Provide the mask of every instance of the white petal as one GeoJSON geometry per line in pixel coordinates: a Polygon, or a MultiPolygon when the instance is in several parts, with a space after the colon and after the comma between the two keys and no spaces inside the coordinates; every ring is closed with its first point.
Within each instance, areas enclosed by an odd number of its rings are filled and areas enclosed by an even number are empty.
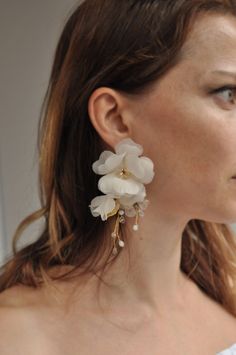
{"type": "Polygon", "coordinates": [[[143,185],[139,182],[133,179],[129,178],[125,179],[118,176],[117,173],[111,173],[106,175],[99,179],[98,186],[99,190],[106,194],[115,194],[119,195],[119,196],[127,193],[131,195],[135,195],[139,193],[141,190],[143,185]]]}
{"type": "Polygon", "coordinates": [[[132,195],[128,194],[124,195],[119,198],[120,202],[123,206],[130,207],[135,203],[143,202],[145,197],[146,197],[146,190],[143,184],[142,187],[139,192],[139,193],[135,194],[137,195],[132,195]]]}
{"type": "Polygon", "coordinates": [[[146,184],[151,182],[154,176],[154,172],[153,169],[154,165],[150,158],[144,157],[136,157],[130,154],[127,154],[124,160],[125,167],[126,167],[128,171],[132,173],[139,181],[146,184]]]}
{"type": "Polygon", "coordinates": [[[145,210],[148,206],[150,201],[146,199],[147,200],[145,200],[142,202],[140,202],[138,203],[140,208],[143,210],[145,210]]]}
{"type": "Polygon", "coordinates": [[[145,166],[145,175],[142,179],[142,182],[146,184],[150,183],[152,181],[155,174],[154,169],[153,171],[154,166],[153,161],[149,158],[144,156],[139,158],[141,159],[143,165],[145,166]]]}
{"type": "Polygon", "coordinates": [[[129,207],[131,208],[125,207],[124,209],[125,211],[125,215],[129,217],[132,217],[136,216],[136,212],[134,207],[129,207]]]}
{"type": "Polygon", "coordinates": [[[106,173],[109,173],[115,170],[121,169],[123,166],[123,160],[126,154],[127,153],[124,153],[120,155],[114,154],[113,154],[106,160],[105,164],[107,171],[106,173]]]}
{"type": "Polygon", "coordinates": [[[101,159],[93,163],[92,167],[95,173],[103,175],[109,173],[119,168],[122,168],[123,163],[123,159],[125,155],[125,153],[120,155],[118,155],[112,152],[106,151],[105,151],[101,154],[101,159]],[[106,154],[102,155],[104,152],[106,154]]]}
{"type": "Polygon", "coordinates": [[[125,152],[136,155],[137,156],[141,155],[143,152],[143,147],[139,144],[135,143],[131,138],[126,138],[122,140],[115,146],[115,151],[117,154],[121,154],[125,152]]]}
{"type": "Polygon", "coordinates": [[[109,151],[106,150],[101,153],[99,159],[92,164],[92,168],[95,173],[98,174],[102,175],[106,173],[106,168],[104,164],[107,159],[112,155],[114,154],[113,152],[109,151]]]}
{"type": "Polygon", "coordinates": [[[96,217],[100,215],[101,215],[101,218],[103,221],[107,219],[107,214],[111,212],[115,207],[115,201],[112,197],[104,195],[100,196],[98,196],[94,198],[89,206],[91,210],[92,215],[96,217]]]}
{"type": "Polygon", "coordinates": [[[145,174],[145,167],[140,158],[132,154],[127,154],[124,160],[124,164],[126,169],[134,175],[137,179],[141,180],[145,174]]]}
{"type": "MultiPolygon", "coordinates": [[[[121,207],[125,210],[125,214],[129,217],[133,217],[136,216],[136,210],[133,206],[134,202],[132,202],[132,203],[129,207],[127,204],[123,205],[121,203],[121,207]]],[[[139,206],[141,214],[142,217],[143,215],[143,209],[144,211],[147,207],[149,203],[149,200],[145,200],[141,202],[135,201],[139,206]]]]}

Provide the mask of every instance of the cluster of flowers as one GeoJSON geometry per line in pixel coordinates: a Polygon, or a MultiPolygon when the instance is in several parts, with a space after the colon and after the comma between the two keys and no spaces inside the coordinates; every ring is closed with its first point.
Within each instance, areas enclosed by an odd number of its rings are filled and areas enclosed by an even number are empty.
{"type": "Polygon", "coordinates": [[[124,243],[119,236],[119,222],[125,223],[125,215],[131,217],[136,216],[136,221],[133,227],[134,230],[138,230],[138,217],[143,215],[149,201],[145,199],[146,195],[146,190],[144,184],[150,183],[154,177],[153,162],[148,157],[140,156],[143,152],[142,145],[136,144],[131,138],[125,138],[115,146],[115,153],[107,150],[102,152],[98,160],[93,163],[92,168],[95,173],[104,176],[99,179],[98,184],[98,189],[105,195],[96,196],[91,202],[90,207],[92,215],[96,217],[100,216],[103,221],[107,220],[108,218],[117,214],[117,218],[114,231],[111,236],[114,240],[113,254],[117,254],[117,249],[115,245],[115,241],[118,237],[119,246],[123,247],[124,243]]]}

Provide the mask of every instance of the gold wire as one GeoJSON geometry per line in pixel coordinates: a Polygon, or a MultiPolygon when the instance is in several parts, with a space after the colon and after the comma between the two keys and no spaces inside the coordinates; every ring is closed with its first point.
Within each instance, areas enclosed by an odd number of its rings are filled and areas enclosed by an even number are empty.
{"type": "Polygon", "coordinates": [[[119,240],[119,213],[117,213],[117,215],[114,229],[113,234],[115,231],[116,235],[116,238],[113,238],[113,248],[117,247],[116,246],[116,242],[117,236],[119,240]]]}
{"type": "Polygon", "coordinates": [[[139,222],[139,208],[135,203],[134,207],[136,211],[135,224],[138,224],[139,222]]]}

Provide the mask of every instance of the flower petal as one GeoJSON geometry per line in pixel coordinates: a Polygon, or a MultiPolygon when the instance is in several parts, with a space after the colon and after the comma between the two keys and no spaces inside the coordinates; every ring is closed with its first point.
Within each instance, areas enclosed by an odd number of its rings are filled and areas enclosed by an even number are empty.
{"type": "Polygon", "coordinates": [[[92,168],[95,173],[102,175],[106,173],[105,161],[112,155],[115,154],[110,151],[104,150],[100,155],[99,159],[92,164],[92,168]]]}
{"type": "Polygon", "coordinates": [[[152,161],[152,160],[146,157],[137,157],[133,155],[129,154],[127,154],[124,160],[124,162],[126,169],[134,175],[141,183],[145,183],[146,184],[151,182],[155,174],[153,170],[154,165],[152,161]]]}
{"type": "MultiPolygon", "coordinates": [[[[121,204],[121,207],[125,210],[125,214],[129,217],[133,217],[136,216],[136,208],[135,210],[134,206],[130,206],[130,207],[126,205],[127,206],[122,206],[121,204]]],[[[140,202],[136,202],[138,205],[141,211],[140,210],[140,215],[143,216],[144,214],[143,212],[147,207],[149,203],[149,202],[150,201],[145,199],[144,201],[140,202]]]]}
{"type": "Polygon", "coordinates": [[[155,174],[154,169],[153,171],[154,165],[154,164],[152,160],[149,158],[144,156],[139,158],[141,159],[143,165],[145,166],[145,174],[143,178],[142,177],[142,182],[146,184],[150,183],[152,181],[155,174]]]}
{"type": "Polygon", "coordinates": [[[125,213],[125,215],[129,217],[133,217],[136,216],[136,212],[134,207],[124,207],[125,213]]]}
{"type": "Polygon", "coordinates": [[[105,151],[102,153],[99,160],[93,163],[92,167],[95,172],[102,175],[109,173],[119,168],[122,168],[122,163],[126,153],[119,155],[116,154],[112,152],[106,151],[105,151]],[[106,154],[102,155],[104,152],[106,154]]]}
{"type": "Polygon", "coordinates": [[[148,206],[150,202],[150,201],[146,199],[142,202],[140,202],[138,203],[140,208],[143,210],[145,210],[148,206]]]}
{"type": "Polygon", "coordinates": [[[113,154],[106,160],[105,165],[107,169],[108,174],[109,173],[115,170],[121,169],[123,166],[123,160],[126,154],[127,153],[122,153],[124,154],[116,155],[118,154],[113,154]]]}
{"type": "Polygon", "coordinates": [[[145,171],[144,169],[145,167],[140,158],[132,154],[127,154],[124,160],[124,164],[125,168],[126,169],[134,175],[137,179],[141,180],[144,175],[145,175],[145,171]]]}
{"type": "Polygon", "coordinates": [[[128,153],[133,154],[136,156],[138,156],[142,154],[143,153],[143,149],[141,145],[136,143],[130,138],[126,138],[122,140],[115,146],[115,151],[117,154],[121,154],[125,152],[128,153]]]}
{"type": "Polygon", "coordinates": [[[112,212],[116,205],[115,201],[111,196],[103,195],[102,196],[98,196],[94,198],[89,206],[91,210],[92,215],[96,217],[100,215],[101,215],[101,218],[103,221],[107,219],[108,217],[107,215],[112,212]]]}
{"type": "Polygon", "coordinates": [[[111,173],[106,175],[99,179],[98,186],[99,190],[103,192],[105,194],[114,194],[120,196],[126,194],[135,195],[139,193],[142,189],[143,185],[139,182],[131,178],[127,178],[125,179],[118,176],[116,171],[116,173],[111,173]]]}
{"type": "Polygon", "coordinates": [[[139,192],[135,195],[133,195],[127,194],[120,197],[119,196],[119,200],[122,206],[127,207],[131,207],[135,203],[143,202],[145,197],[146,197],[146,190],[143,184],[142,187],[139,192]]]}

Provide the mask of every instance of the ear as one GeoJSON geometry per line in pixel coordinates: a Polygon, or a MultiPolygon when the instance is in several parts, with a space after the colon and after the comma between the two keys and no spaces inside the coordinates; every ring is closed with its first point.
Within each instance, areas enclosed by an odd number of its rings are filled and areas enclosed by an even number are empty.
{"type": "Polygon", "coordinates": [[[88,106],[88,111],[91,122],[95,129],[103,140],[110,146],[114,148],[115,145],[121,140],[125,138],[132,137],[131,126],[131,116],[129,110],[126,108],[128,107],[126,99],[114,90],[106,87],[100,87],[93,92],[89,99],[88,106]]]}

